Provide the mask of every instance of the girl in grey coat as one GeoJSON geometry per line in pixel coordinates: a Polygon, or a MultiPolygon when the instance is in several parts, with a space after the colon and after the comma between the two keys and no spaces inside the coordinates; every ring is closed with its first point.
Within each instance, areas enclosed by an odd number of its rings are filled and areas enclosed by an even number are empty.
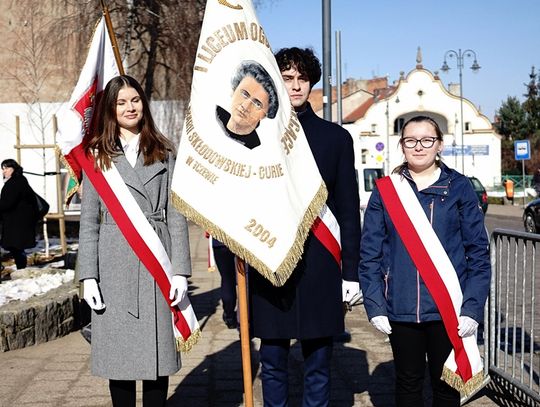
{"type": "MultiPolygon", "coordinates": [[[[82,201],[78,263],[80,279],[84,288],[84,298],[92,309],[92,373],[108,379],[113,406],[135,406],[135,380],[143,380],[143,402],[145,406],[160,406],[166,403],[169,376],[180,369],[180,359],[176,350],[170,309],[155,280],[133,251],[93,185],[86,179],[82,201]]],[[[171,260],[173,272],[170,295],[173,306],[180,302],[187,293],[187,278],[191,273],[187,224],[185,218],[174,209],[170,197],[170,184],[174,166],[173,145],[155,127],[144,92],[136,80],[128,76],[119,76],[111,80],[105,88],[98,110],[95,130],[89,138],[82,143],[85,154],[93,154],[97,166],[104,170],[110,168],[112,162],[140,208],[159,237],[171,260]]]]}

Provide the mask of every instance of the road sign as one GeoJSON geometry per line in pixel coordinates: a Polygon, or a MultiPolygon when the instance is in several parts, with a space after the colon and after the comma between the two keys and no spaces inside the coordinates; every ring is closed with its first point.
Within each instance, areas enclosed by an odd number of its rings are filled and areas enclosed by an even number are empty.
{"type": "Polygon", "coordinates": [[[452,156],[457,155],[462,156],[460,155],[469,156],[489,156],[490,149],[490,145],[463,145],[465,146],[458,145],[454,146],[448,145],[444,147],[442,152],[442,156],[452,156]]]}
{"type": "Polygon", "coordinates": [[[384,150],[385,145],[383,144],[385,143],[379,142],[378,142],[375,147],[378,152],[379,150],[379,152],[383,150],[384,150]]]}
{"type": "Polygon", "coordinates": [[[515,159],[518,160],[529,160],[530,158],[530,144],[529,140],[518,140],[514,142],[515,159]]]}

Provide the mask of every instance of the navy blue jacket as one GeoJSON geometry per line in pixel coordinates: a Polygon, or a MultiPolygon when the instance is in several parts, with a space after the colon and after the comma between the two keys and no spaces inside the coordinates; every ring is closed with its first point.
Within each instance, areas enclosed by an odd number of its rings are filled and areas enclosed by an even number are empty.
{"type": "Polygon", "coordinates": [[[303,255],[289,279],[282,287],[275,287],[257,272],[249,274],[251,300],[251,325],[255,336],[266,339],[308,339],[332,336],[342,333],[344,329],[344,317],[342,299],[342,278],[351,281],[358,281],[358,269],[360,234],[360,226],[358,188],[354,166],[353,142],[349,133],[341,127],[318,117],[308,105],[307,110],[297,114],[319,170],[328,190],[327,204],[339,223],[342,249],[342,272],[332,256],[310,232],[305,242],[303,255]]]}
{"type": "MultiPolygon", "coordinates": [[[[482,322],[484,305],[489,291],[491,272],[488,235],[484,223],[484,216],[477,197],[469,180],[458,172],[441,163],[441,174],[439,180],[429,187],[419,192],[407,169],[400,173],[408,180],[433,228],[449,257],[458,275],[463,294],[463,301],[460,315],[470,317],[478,322],[482,322]]],[[[364,299],[364,303],[369,319],[375,316],[386,315],[391,321],[406,322],[425,322],[442,319],[432,298],[412,261],[383,204],[379,191],[375,188],[368,203],[364,218],[361,244],[359,273],[364,299]]]]}

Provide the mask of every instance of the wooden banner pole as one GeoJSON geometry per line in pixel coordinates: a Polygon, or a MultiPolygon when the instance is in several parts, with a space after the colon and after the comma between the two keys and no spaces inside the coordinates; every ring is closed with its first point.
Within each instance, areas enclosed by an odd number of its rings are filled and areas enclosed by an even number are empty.
{"type": "Polygon", "coordinates": [[[238,287],[238,303],[240,318],[240,332],[241,348],[243,373],[244,393],[244,405],[247,407],[253,407],[253,393],[252,382],[251,359],[251,343],[249,335],[249,328],[247,298],[247,289],[245,263],[242,259],[236,258],[237,283],[238,287]]]}
{"type": "Polygon", "coordinates": [[[112,23],[109,12],[104,0],[100,0],[101,5],[110,39],[116,61],[120,75],[124,75],[125,73],[123,66],[121,57],[117,42],[116,37],[112,23]]]}

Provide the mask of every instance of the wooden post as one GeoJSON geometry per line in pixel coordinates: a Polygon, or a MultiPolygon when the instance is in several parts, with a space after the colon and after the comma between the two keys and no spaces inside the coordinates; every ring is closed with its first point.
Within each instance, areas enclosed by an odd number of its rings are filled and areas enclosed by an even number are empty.
{"type": "Polygon", "coordinates": [[[241,348],[243,373],[244,393],[244,405],[247,407],[253,407],[253,394],[252,381],[250,345],[248,313],[247,298],[247,290],[245,264],[244,260],[241,259],[236,256],[236,264],[238,291],[238,296],[240,320],[240,332],[241,348]]]}
{"type": "MultiPolygon", "coordinates": [[[[63,204],[62,193],[62,187],[60,167],[60,160],[57,153],[55,155],[55,169],[56,175],[55,175],[57,194],[56,192],[57,202],[57,212],[59,216],[59,229],[60,239],[62,250],[62,254],[65,255],[67,251],[67,248],[65,232],[65,220],[63,204]]],[[[56,145],[57,121],[56,115],[52,115],[52,119],[53,133],[53,137],[54,145],[56,145]]]]}
{"type": "Polygon", "coordinates": [[[20,145],[20,119],[18,115],[15,117],[16,123],[15,122],[16,130],[16,147],[15,145],[17,157],[17,161],[21,166],[21,153],[20,148],[18,148],[20,145]]]}
{"type": "MultiPolygon", "coordinates": [[[[62,254],[65,255],[67,251],[67,247],[65,233],[65,219],[62,202],[60,166],[59,157],[55,153],[55,167],[57,206],[57,213],[50,213],[45,216],[43,226],[43,232],[46,243],[45,253],[48,257],[49,253],[49,248],[47,230],[47,219],[53,219],[58,220],[59,224],[59,231],[62,250],[62,254]]],[[[20,124],[20,120],[19,116],[16,116],[16,143],[14,147],[17,153],[17,162],[22,166],[21,150],[46,149],[56,149],[56,143],[57,121],[55,115],[52,116],[53,136],[53,144],[21,144],[20,124]]],[[[45,186],[46,184],[46,180],[44,180],[45,186]]]]}

